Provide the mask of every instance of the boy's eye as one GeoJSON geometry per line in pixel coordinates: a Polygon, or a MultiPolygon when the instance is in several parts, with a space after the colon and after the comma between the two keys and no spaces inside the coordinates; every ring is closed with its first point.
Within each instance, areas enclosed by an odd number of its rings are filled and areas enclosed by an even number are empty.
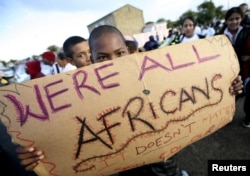
{"type": "Polygon", "coordinates": [[[79,58],[85,58],[86,56],[86,55],[82,53],[83,54],[79,54],[78,57],[79,58]]]}
{"type": "Polygon", "coordinates": [[[98,62],[102,62],[108,60],[108,57],[106,56],[98,56],[96,61],[98,62]]]}
{"type": "Polygon", "coordinates": [[[120,57],[126,54],[125,53],[124,51],[120,51],[117,53],[118,57],[120,57]]]}

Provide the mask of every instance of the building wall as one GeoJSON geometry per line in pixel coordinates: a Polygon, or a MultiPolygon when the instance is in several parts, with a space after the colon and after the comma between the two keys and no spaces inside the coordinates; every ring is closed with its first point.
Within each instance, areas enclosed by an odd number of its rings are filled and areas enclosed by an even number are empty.
{"type": "Polygon", "coordinates": [[[140,10],[129,5],[127,5],[122,8],[114,12],[114,17],[116,22],[116,26],[124,35],[128,35],[132,36],[137,33],[141,33],[144,26],[144,22],[143,11],[140,10]]]}
{"type": "Polygon", "coordinates": [[[111,13],[104,17],[89,25],[88,26],[88,30],[90,34],[92,30],[97,27],[101,25],[109,25],[116,26],[116,24],[115,19],[113,14],[111,13]]]}
{"type": "Polygon", "coordinates": [[[130,5],[126,5],[122,7],[121,8],[114,11],[93,23],[89,25],[88,26],[89,33],[96,27],[100,26],[101,25],[111,25],[117,27],[124,35],[128,35],[133,36],[134,34],[141,33],[144,26],[144,22],[143,11],[134,7],[130,5]]]}

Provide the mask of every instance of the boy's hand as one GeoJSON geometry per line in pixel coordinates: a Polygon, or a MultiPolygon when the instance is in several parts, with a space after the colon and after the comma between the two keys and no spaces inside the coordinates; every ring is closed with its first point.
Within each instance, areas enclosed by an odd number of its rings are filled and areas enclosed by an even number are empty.
{"type": "Polygon", "coordinates": [[[21,160],[21,165],[25,166],[25,170],[27,171],[31,171],[37,166],[40,161],[41,160],[45,157],[42,151],[36,150],[32,147],[26,147],[19,146],[16,150],[18,158],[21,160]]]}
{"type": "Polygon", "coordinates": [[[229,88],[230,93],[234,95],[238,95],[242,93],[243,91],[243,82],[241,78],[241,76],[238,76],[233,82],[231,85],[230,90],[229,88]]]}

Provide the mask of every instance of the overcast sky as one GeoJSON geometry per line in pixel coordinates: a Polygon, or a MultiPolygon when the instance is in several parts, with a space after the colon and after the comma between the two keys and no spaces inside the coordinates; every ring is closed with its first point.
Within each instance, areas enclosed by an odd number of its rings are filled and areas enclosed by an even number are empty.
{"type": "MultiPolygon", "coordinates": [[[[132,5],[144,11],[143,12],[145,22],[152,21],[156,21],[160,18],[163,18],[173,20],[177,20],[181,14],[191,9],[192,10],[197,11],[197,6],[201,4],[205,0],[123,0],[60,0],[0,0],[0,51],[0,60],[21,59],[29,57],[33,55],[38,55],[45,51],[47,47],[54,44],[58,46],[61,46],[65,39],[73,35],[79,35],[87,39],[89,35],[87,28],[87,25],[95,21],[113,11],[127,4],[132,5]]],[[[244,2],[250,4],[250,0],[213,0],[215,6],[222,5],[225,10],[233,6],[238,6],[239,4],[244,2]]]]}

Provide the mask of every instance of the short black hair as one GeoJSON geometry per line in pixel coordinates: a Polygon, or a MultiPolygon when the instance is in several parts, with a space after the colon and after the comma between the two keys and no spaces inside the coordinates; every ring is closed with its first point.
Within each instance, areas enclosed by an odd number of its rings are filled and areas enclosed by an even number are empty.
{"type": "Polygon", "coordinates": [[[57,58],[61,60],[66,60],[70,61],[69,56],[68,58],[63,50],[59,50],[57,53],[57,58]]]}
{"type": "Polygon", "coordinates": [[[184,23],[186,20],[191,20],[193,22],[194,28],[197,24],[197,23],[194,17],[192,16],[188,16],[184,18],[182,22],[182,27],[184,23]]]}
{"type": "Polygon", "coordinates": [[[73,59],[73,53],[71,49],[73,46],[77,44],[82,42],[87,41],[85,38],[78,36],[72,36],[68,38],[64,41],[63,46],[63,50],[66,56],[73,59]]]}
{"type": "Polygon", "coordinates": [[[89,43],[89,46],[91,51],[92,51],[93,45],[93,40],[98,38],[102,35],[108,33],[114,33],[120,36],[124,42],[125,45],[125,39],[123,35],[120,30],[113,26],[109,25],[102,25],[100,26],[99,26],[95,28],[94,29],[90,34],[89,41],[88,39],[89,43]]]}

